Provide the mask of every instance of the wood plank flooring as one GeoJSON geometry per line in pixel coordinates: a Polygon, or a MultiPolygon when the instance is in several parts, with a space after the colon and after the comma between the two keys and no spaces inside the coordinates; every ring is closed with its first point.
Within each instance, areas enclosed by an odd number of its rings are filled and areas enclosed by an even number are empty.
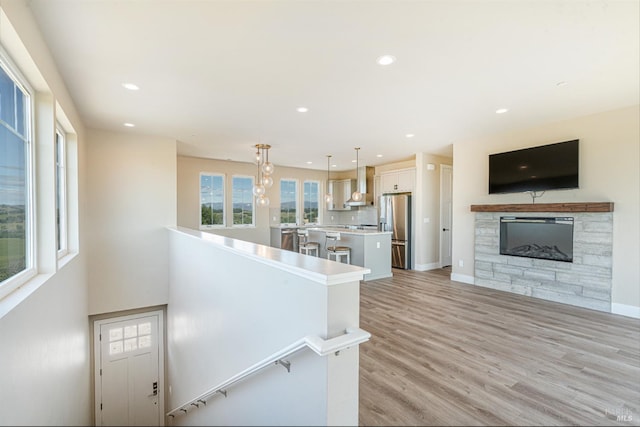
{"type": "Polygon", "coordinates": [[[361,283],[361,328],[372,333],[371,341],[360,345],[360,425],[640,425],[640,320],[449,281],[450,271],[415,272],[394,269],[394,277],[361,283]]]}

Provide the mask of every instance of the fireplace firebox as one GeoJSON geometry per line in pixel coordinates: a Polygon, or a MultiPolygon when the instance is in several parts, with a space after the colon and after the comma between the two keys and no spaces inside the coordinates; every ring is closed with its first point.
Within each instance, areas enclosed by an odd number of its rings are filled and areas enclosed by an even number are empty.
{"type": "Polygon", "coordinates": [[[573,262],[573,231],[574,219],[570,217],[518,217],[509,216],[500,218],[500,254],[505,255],[542,259],[566,262],[573,262]]]}

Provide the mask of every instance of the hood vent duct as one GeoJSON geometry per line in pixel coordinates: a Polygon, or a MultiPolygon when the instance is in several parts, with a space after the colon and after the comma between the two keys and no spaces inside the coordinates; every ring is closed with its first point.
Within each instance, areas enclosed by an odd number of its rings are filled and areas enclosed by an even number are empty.
{"type": "Polygon", "coordinates": [[[373,205],[373,185],[375,169],[374,167],[367,166],[357,167],[356,171],[357,175],[356,184],[358,188],[356,190],[360,192],[363,196],[360,201],[355,201],[351,198],[345,203],[349,206],[364,206],[373,205]]]}

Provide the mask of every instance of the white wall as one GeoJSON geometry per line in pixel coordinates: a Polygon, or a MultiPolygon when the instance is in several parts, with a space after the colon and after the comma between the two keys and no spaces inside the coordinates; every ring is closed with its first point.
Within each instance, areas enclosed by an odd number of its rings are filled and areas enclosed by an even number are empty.
{"type": "MultiPolygon", "coordinates": [[[[200,158],[178,156],[178,225],[194,229],[199,229],[200,212],[199,178],[200,172],[219,173],[226,175],[227,204],[231,202],[231,177],[235,174],[256,177],[256,168],[255,164],[200,158]]],[[[314,180],[320,182],[320,194],[324,194],[326,190],[326,171],[297,168],[284,167],[276,165],[274,176],[274,185],[266,191],[270,201],[269,208],[256,208],[256,228],[235,228],[229,227],[210,230],[210,232],[260,244],[270,245],[270,224],[279,224],[280,216],[280,179],[287,178],[297,179],[300,190],[304,180],[314,180]]],[[[330,217],[324,210],[321,214],[321,220],[324,224],[329,222],[330,217]]],[[[277,153],[272,150],[271,155],[272,161],[277,153]]],[[[359,218],[358,213],[354,208],[353,215],[359,218]]],[[[253,153],[248,150],[248,157],[253,157],[253,153]]],[[[229,213],[227,223],[231,223],[231,217],[229,213]]],[[[338,220],[338,215],[334,215],[334,222],[338,220]]]]}
{"type": "Polygon", "coordinates": [[[480,138],[454,144],[453,207],[453,277],[465,281],[472,281],[474,272],[474,214],[469,211],[470,204],[531,203],[531,197],[527,193],[488,195],[488,154],[580,138],[580,188],[575,190],[549,191],[536,203],[566,202],[609,201],[614,202],[613,267],[612,302],[616,312],[616,307],[640,314],[640,269],[638,261],[640,257],[640,150],[640,106],[627,108],[573,119],[535,128],[487,138],[480,138]],[[464,264],[463,268],[457,264],[461,260],[464,264]]]}
{"type": "Polygon", "coordinates": [[[90,285],[89,314],[94,314],[166,304],[168,300],[168,243],[164,227],[176,225],[176,141],[154,137],[90,130],[88,139],[87,160],[91,167],[87,173],[88,189],[89,281],[90,285]]]}
{"type": "MultiPolygon", "coordinates": [[[[53,114],[56,102],[65,112],[65,121],[75,130],[73,155],[78,157],[77,168],[71,164],[71,194],[79,200],[71,200],[72,224],[79,227],[79,233],[73,230],[70,242],[72,254],[61,263],[51,253],[56,244],[49,240],[39,242],[39,248],[49,248],[49,253],[40,253],[49,260],[42,273],[0,303],[4,305],[10,300],[21,301],[0,319],[0,425],[89,425],[91,420],[88,313],[87,261],[84,234],[85,173],[86,169],[84,128],[44,41],[41,37],[25,1],[4,1],[0,2],[0,43],[20,69],[39,96],[38,123],[54,123],[53,114]]],[[[53,212],[53,206],[40,205],[40,213],[53,212]]],[[[54,220],[55,215],[41,215],[44,222],[54,220]]],[[[47,146],[45,141],[38,140],[35,145],[40,149],[47,146]]],[[[44,184],[48,177],[39,176],[37,181],[44,184]]],[[[43,233],[39,238],[47,238],[51,233],[43,233]]],[[[50,231],[52,223],[42,226],[50,231]]],[[[43,135],[43,129],[38,129],[36,135],[43,135]]],[[[52,197],[48,196],[41,201],[52,201],[52,197]]]]}
{"type": "Polygon", "coordinates": [[[440,214],[440,185],[441,165],[452,165],[452,158],[432,155],[425,153],[417,153],[416,158],[416,190],[414,194],[415,201],[414,236],[414,269],[422,271],[441,267],[440,262],[440,239],[441,235],[440,214]],[[434,170],[428,170],[428,164],[434,164],[434,170]],[[429,220],[426,224],[424,219],[429,220]]]}
{"type": "Polygon", "coordinates": [[[0,425],[90,425],[91,396],[89,370],[90,365],[87,311],[87,292],[83,257],[76,257],[21,304],[0,320],[0,425]]]}

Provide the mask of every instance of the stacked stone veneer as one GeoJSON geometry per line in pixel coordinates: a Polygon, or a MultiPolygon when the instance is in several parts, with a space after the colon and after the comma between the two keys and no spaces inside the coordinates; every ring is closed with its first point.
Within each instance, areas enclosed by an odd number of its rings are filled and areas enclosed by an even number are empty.
{"type": "Polygon", "coordinates": [[[612,213],[537,213],[487,213],[477,212],[475,219],[475,284],[481,286],[602,311],[611,312],[612,252],[612,241],[613,219],[612,213]],[[499,254],[500,216],[537,217],[574,217],[573,254],[573,263],[502,255],[499,254]]]}

